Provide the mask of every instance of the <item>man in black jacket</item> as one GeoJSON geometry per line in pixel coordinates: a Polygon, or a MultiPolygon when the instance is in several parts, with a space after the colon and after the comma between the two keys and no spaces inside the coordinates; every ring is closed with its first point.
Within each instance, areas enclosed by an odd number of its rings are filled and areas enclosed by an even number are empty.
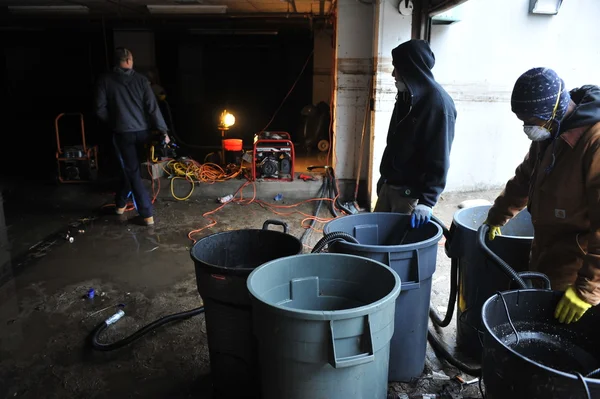
{"type": "Polygon", "coordinates": [[[143,185],[140,173],[140,162],[146,158],[142,156],[144,144],[150,140],[150,129],[154,128],[163,134],[165,142],[169,142],[166,125],[150,84],[147,78],[133,70],[133,57],[130,51],[124,48],[116,48],[115,53],[115,67],[111,72],[101,77],[98,83],[95,102],[97,116],[110,127],[113,133],[113,140],[124,174],[123,182],[116,194],[116,213],[122,215],[125,211],[127,201],[129,196],[133,193],[133,200],[139,214],[142,218],[145,225],[154,225],[152,204],[149,194],[143,185]]]}
{"type": "Polygon", "coordinates": [[[394,69],[393,73],[398,91],[397,99],[388,131],[387,144],[380,166],[381,177],[377,185],[378,199],[374,212],[392,212],[412,214],[411,227],[418,228],[429,222],[432,211],[445,187],[451,147],[454,137],[456,113],[454,102],[448,94],[435,80],[431,71],[435,62],[435,57],[427,42],[422,40],[411,40],[400,45],[392,51],[394,69]]]}

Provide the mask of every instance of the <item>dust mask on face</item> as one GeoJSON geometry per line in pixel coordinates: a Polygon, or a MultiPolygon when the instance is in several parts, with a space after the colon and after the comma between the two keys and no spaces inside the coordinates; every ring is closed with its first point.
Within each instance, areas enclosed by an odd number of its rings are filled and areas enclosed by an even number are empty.
{"type": "Polygon", "coordinates": [[[395,83],[395,85],[398,91],[401,92],[407,92],[408,90],[407,86],[406,85],[403,81],[399,80],[396,80],[395,83]]]}
{"type": "Polygon", "coordinates": [[[523,129],[528,138],[533,141],[543,141],[551,137],[551,132],[546,128],[541,126],[533,125],[526,125],[523,129]]]}

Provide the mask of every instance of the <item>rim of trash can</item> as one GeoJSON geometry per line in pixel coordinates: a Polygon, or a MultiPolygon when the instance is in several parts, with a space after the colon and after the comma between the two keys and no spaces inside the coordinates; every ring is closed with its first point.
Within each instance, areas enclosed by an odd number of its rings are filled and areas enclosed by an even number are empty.
{"type": "MultiPolygon", "coordinates": [[[[485,209],[489,210],[493,205],[480,205],[478,206],[470,207],[461,209],[455,212],[453,216],[453,222],[462,228],[472,231],[477,232],[481,224],[475,228],[472,226],[459,222],[457,218],[461,213],[469,210],[473,210],[478,208],[485,209]]],[[[529,236],[520,236],[503,234],[496,236],[496,239],[504,240],[505,239],[515,239],[531,241],[533,239],[533,235],[529,236]]]]}
{"type": "Polygon", "coordinates": [[[391,268],[380,262],[367,258],[355,255],[332,253],[322,253],[314,254],[300,254],[273,260],[266,263],[253,270],[248,277],[246,284],[252,298],[270,309],[275,313],[298,319],[309,320],[336,320],[353,318],[374,313],[381,308],[395,302],[401,291],[401,281],[399,275],[391,268]],[[328,311],[320,310],[311,310],[295,309],[267,302],[255,291],[251,284],[256,275],[269,268],[271,264],[285,261],[290,258],[307,258],[316,256],[334,258],[352,258],[376,265],[387,270],[390,275],[394,278],[395,282],[394,286],[390,292],[378,300],[365,305],[354,308],[339,310],[328,311]]]}
{"type": "MultiPolygon", "coordinates": [[[[515,356],[533,366],[538,367],[548,372],[567,378],[573,379],[574,375],[560,370],[549,367],[541,363],[539,363],[528,357],[523,355],[504,343],[502,339],[498,337],[498,336],[491,327],[487,319],[488,318],[483,316],[488,312],[487,308],[493,303],[500,301],[497,294],[487,299],[482,307],[481,318],[485,328],[484,333],[489,334],[494,341],[510,352],[515,356]]],[[[530,293],[537,295],[556,296],[557,292],[555,291],[539,289],[522,289],[518,290],[512,290],[503,292],[502,295],[506,296],[515,294],[530,293]]],[[[592,382],[592,378],[585,377],[588,384],[592,382]]],[[[484,345],[483,350],[486,349],[484,345]]]]}
{"type": "MultiPolygon", "coordinates": [[[[440,225],[432,220],[430,220],[428,224],[432,224],[436,227],[437,231],[435,235],[425,240],[413,243],[397,245],[375,245],[357,244],[346,241],[340,241],[335,244],[338,245],[356,249],[367,248],[373,252],[391,252],[395,248],[401,248],[405,251],[436,245],[441,239],[443,235],[443,231],[440,225]]],[[[334,219],[326,224],[323,229],[323,235],[337,231],[335,230],[331,230],[328,226],[338,219],[334,219]]],[[[407,214],[378,212],[373,212],[369,215],[378,215],[376,214],[411,216],[407,214]]],[[[356,215],[349,215],[345,217],[358,216],[356,215]]]]}
{"type": "MultiPolygon", "coordinates": [[[[201,238],[195,243],[190,250],[190,256],[195,264],[202,263],[201,268],[208,271],[208,272],[231,275],[247,275],[254,270],[261,266],[259,265],[252,268],[226,267],[213,264],[203,261],[195,256],[195,249],[202,241],[210,239],[216,236],[233,234],[241,231],[285,236],[290,237],[288,239],[296,241],[298,245],[298,252],[295,254],[287,256],[293,256],[297,254],[300,254],[303,249],[303,245],[298,238],[292,235],[275,230],[255,229],[237,229],[239,230],[234,230],[214,233],[201,238]]],[[[271,260],[273,261],[279,259],[278,258],[271,260]]]]}

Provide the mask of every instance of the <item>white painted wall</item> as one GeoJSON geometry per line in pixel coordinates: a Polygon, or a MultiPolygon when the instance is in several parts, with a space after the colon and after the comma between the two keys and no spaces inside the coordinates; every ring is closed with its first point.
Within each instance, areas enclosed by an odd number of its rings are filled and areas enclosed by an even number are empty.
{"type": "MultiPolygon", "coordinates": [[[[356,0],[338,0],[337,5],[337,14],[335,60],[336,75],[335,80],[334,107],[334,130],[333,163],[338,179],[351,179],[355,178],[363,123],[368,96],[368,81],[372,74],[373,48],[373,14],[374,6],[361,3],[356,0]]],[[[365,144],[364,152],[368,154],[369,144],[365,144]]],[[[366,156],[363,165],[368,164],[368,156],[366,156]]]]}
{"type": "Polygon", "coordinates": [[[435,77],[448,91],[456,103],[458,114],[455,139],[451,156],[451,164],[446,191],[465,191],[503,186],[512,175],[526,153],[530,143],[522,131],[522,124],[510,111],[510,96],[515,81],[524,72],[532,67],[545,66],[554,69],[564,80],[569,89],[585,84],[600,84],[600,31],[597,27],[600,14],[600,0],[572,0],[564,2],[557,16],[530,15],[528,11],[529,0],[470,0],[461,6],[461,21],[448,26],[433,26],[431,38],[432,48],[436,56],[435,77]]]}

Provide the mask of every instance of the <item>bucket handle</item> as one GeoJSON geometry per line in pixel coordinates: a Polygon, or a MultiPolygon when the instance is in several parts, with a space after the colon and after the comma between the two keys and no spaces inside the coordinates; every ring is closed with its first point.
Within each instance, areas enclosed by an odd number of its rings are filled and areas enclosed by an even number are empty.
{"type": "Polygon", "coordinates": [[[331,336],[329,341],[331,346],[330,351],[330,358],[329,362],[335,369],[356,366],[374,361],[374,353],[373,342],[370,323],[370,315],[365,316],[364,330],[361,342],[367,350],[366,352],[345,357],[337,358],[336,341],[334,329],[334,320],[330,320],[330,332],[331,336]]]}
{"type": "Polygon", "coordinates": [[[285,222],[277,220],[270,219],[265,221],[262,228],[264,230],[268,230],[269,225],[275,225],[282,226],[283,228],[283,233],[286,234],[288,233],[288,224],[285,222]]]}

